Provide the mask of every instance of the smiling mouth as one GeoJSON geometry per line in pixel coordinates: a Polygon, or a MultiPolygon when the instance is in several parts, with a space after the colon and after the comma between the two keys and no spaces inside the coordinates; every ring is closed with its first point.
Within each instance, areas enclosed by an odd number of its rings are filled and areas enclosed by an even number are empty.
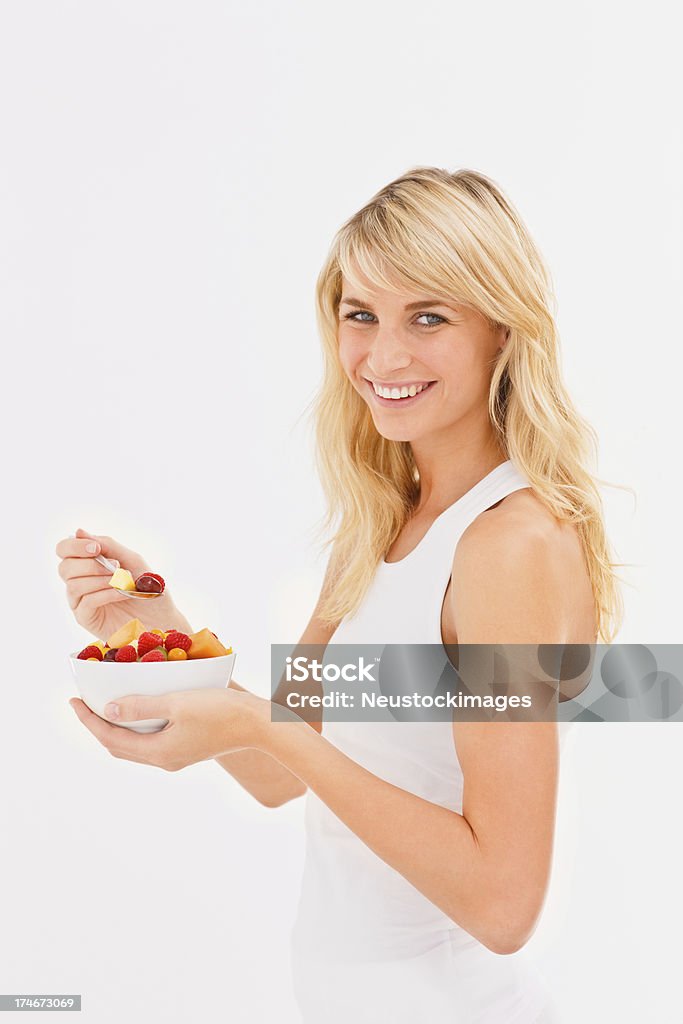
{"type": "Polygon", "coordinates": [[[375,400],[380,404],[387,406],[394,405],[398,407],[413,403],[432,388],[436,381],[431,381],[401,385],[397,384],[392,386],[378,384],[363,377],[366,382],[375,400]]]}

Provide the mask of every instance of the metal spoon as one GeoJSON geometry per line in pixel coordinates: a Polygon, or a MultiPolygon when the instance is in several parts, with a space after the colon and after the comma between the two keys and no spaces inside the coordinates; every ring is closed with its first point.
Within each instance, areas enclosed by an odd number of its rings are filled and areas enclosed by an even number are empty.
{"type": "MultiPolygon", "coordinates": [[[[158,598],[163,595],[158,593],[149,593],[138,591],[129,591],[118,588],[112,588],[125,595],[134,599],[141,599],[145,600],[158,598]]],[[[116,564],[102,555],[91,556],[112,574],[119,568],[116,564]]],[[[73,533],[69,539],[77,539],[73,533]]]]}

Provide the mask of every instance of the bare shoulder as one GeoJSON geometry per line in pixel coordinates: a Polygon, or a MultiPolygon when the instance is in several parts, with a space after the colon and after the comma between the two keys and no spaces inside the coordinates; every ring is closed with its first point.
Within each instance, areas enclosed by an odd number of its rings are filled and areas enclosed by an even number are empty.
{"type": "Polygon", "coordinates": [[[456,619],[459,642],[571,643],[580,623],[589,623],[592,616],[592,593],[580,537],[574,524],[557,519],[532,490],[525,488],[510,494],[497,505],[478,516],[464,532],[456,548],[453,563],[453,613],[456,619]]]}
{"type": "Polygon", "coordinates": [[[468,560],[478,555],[513,560],[522,556],[536,562],[540,560],[548,569],[552,563],[566,574],[579,569],[583,561],[581,544],[577,529],[573,524],[557,519],[535,493],[528,487],[510,494],[495,506],[479,515],[466,529],[456,549],[456,557],[468,560]]]}

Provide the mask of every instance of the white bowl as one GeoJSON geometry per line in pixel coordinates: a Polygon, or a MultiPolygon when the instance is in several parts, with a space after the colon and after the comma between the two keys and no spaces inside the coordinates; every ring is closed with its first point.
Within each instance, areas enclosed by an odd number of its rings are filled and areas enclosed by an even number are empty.
{"type": "MultiPolygon", "coordinates": [[[[136,694],[157,696],[173,692],[209,688],[222,689],[227,687],[230,681],[236,656],[234,652],[224,656],[168,662],[140,662],[122,663],[79,660],[76,652],[69,657],[78,693],[90,710],[107,721],[104,711],[105,704],[125,696],[136,694]]],[[[112,723],[139,733],[158,732],[168,724],[168,719],[146,719],[133,722],[112,723]]]]}

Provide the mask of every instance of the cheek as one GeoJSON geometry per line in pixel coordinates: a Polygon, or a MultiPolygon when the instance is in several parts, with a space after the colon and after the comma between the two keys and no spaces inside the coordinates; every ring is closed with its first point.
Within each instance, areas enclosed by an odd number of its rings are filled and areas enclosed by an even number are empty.
{"type": "Polygon", "coordinates": [[[348,334],[340,333],[338,351],[341,364],[346,373],[351,376],[363,359],[365,355],[365,347],[358,336],[349,336],[348,334]]]}
{"type": "Polygon", "coordinates": [[[485,366],[484,356],[482,347],[465,343],[460,340],[456,343],[444,346],[439,352],[435,353],[430,365],[445,379],[452,382],[456,382],[461,390],[470,386],[477,386],[485,366]]]}
{"type": "Polygon", "coordinates": [[[434,375],[442,378],[447,381],[464,381],[471,373],[471,366],[470,355],[467,349],[459,343],[447,342],[434,348],[425,362],[434,375]]]}

